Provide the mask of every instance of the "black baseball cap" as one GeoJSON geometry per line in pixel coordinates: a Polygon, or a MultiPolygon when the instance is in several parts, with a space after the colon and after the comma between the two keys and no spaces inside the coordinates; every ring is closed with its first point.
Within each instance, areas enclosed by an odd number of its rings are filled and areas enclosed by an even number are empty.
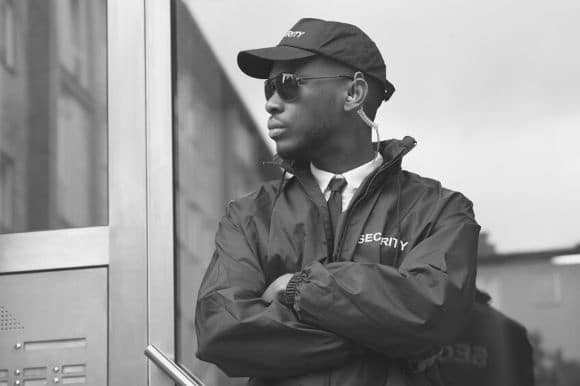
{"type": "Polygon", "coordinates": [[[395,91],[395,87],[386,79],[386,66],[381,54],[376,45],[360,28],[350,24],[311,18],[302,18],[283,37],[277,46],[243,51],[239,52],[237,59],[238,65],[245,74],[255,78],[264,79],[268,78],[274,61],[283,61],[307,58],[319,55],[337,61],[363,73],[376,80],[384,87],[385,93],[384,99],[388,100],[395,91]]]}

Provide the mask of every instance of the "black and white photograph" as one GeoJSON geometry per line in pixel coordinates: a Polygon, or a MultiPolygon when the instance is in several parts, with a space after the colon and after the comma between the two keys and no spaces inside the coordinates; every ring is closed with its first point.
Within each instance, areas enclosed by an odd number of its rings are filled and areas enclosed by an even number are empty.
{"type": "Polygon", "coordinates": [[[580,3],[570,0],[491,0],[486,2],[374,0],[357,2],[342,0],[0,0],[0,386],[81,385],[118,386],[580,386],[580,150],[580,3]]]}

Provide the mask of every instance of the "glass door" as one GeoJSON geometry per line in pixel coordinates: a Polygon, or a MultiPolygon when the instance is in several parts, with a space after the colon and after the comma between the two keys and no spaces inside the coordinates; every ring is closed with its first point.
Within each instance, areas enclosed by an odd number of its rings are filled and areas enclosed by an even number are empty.
{"type": "Polygon", "coordinates": [[[139,0],[108,1],[104,0],[0,0],[0,384],[17,384],[168,385],[172,383],[154,366],[149,366],[143,351],[150,342],[172,353],[173,333],[171,150],[164,147],[163,136],[170,145],[171,124],[159,117],[171,117],[170,47],[169,34],[169,5],[152,5],[159,2],[139,0]],[[155,24],[165,16],[164,26],[155,24]]]}
{"type": "Polygon", "coordinates": [[[109,263],[109,202],[107,94],[107,4],[104,0],[82,1],[28,1],[0,0],[0,359],[0,384],[24,384],[44,381],[48,382],[105,384],[107,379],[107,267],[109,263]]]}

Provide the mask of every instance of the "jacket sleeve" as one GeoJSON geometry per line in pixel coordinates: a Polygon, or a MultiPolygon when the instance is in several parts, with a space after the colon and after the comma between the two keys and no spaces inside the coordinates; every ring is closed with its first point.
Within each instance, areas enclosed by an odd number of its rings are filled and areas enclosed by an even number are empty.
{"type": "Polygon", "coordinates": [[[211,262],[204,276],[197,301],[195,323],[198,340],[198,357],[202,360],[214,363],[230,376],[276,377],[298,375],[338,365],[349,359],[355,349],[351,341],[328,331],[298,321],[294,311],[276,301],[269,304],[262,300],[261,296],[267,285],[257,254],[255,244],[256,234],[240,225],[234,204],[230,206],[219,226],[216,236],[216,248],[211,262]]]}
{"type": "Polygon", "coordinates": [[[476,271],[476,261],[479,227],[474,219],[471,202],[459,194],[454,194],[441,208],[428,235],[406,254],[399,268],[385,265],[347,261],[331,263],[324,265],[316,262],[306,268],[296,286],[293,305],[300,321],[322,328],[351,339],[355,342],[392,358],[421,358],[431,355],[442,345],[449,341],[459,329],[473,301],[476,271]]]}

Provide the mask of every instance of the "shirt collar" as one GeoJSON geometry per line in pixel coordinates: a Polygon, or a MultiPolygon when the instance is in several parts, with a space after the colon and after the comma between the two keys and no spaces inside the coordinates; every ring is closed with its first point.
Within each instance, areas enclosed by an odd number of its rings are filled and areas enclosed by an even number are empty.
{"type": "MultiPolygon", "coordinates": [[[[345,178],[349,188],[358,189],[366,177],[382,164],[383,158],[380,153],[376,153],[375,157],[371,161],[338,175],[345,178]]],[[[321,191],[325,192],[331,179],[335,176],[335,174],[319,169],[310,162],[310,167],[312,174],[320,187],[321,191]]]]}

